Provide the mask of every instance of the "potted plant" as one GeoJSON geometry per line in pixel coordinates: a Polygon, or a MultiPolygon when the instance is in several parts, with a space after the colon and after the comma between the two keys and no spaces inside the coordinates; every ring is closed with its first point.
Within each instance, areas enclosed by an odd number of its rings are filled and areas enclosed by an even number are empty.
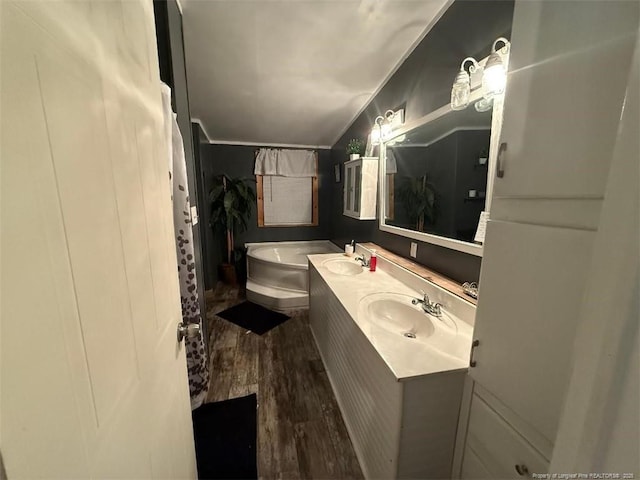
{"type": "Polygon", "coordinates": [[[478,164],[481,165],[486,165],[488,161],[489,151],[489,147],[484,147],[479,153],[478,164]]]}
{"type": "Polygon", "coordinates": [[[364,144],[360,139],[351,139],[348,144],[346,150],[347,154],[349,154],[350,160],[354,160],[358,159],[363,152],[364,144]]]}
{"type": "Polygon", "coordinates": [[[402,203],[411,222],[415,224],[416,230],[422,232],[425,227],[425,221],[429,224],[435,223],[436,217],[436,191],[434,186],[428,180],[427,174],[418,178],[407,177],[404,183],[398,190],[398,196],[402,203]]]}
{"type": "Polygon", "coordinates": [[[237,283],[237,277],[234,263],[235,259],[234,250],[234,232],[246,230],[256,198],[254,190],[245,183],[245,179],[239,178],[232,179],[226,175],[222,174],[214,177],[214,185],[209,194],[209,199],[211,203],[211,210],[209,223],[214,232],[218,229],[225,232],[226,254],[226,262],[220,266],[221,277],[224,282],[232,285],[237,283]]]}

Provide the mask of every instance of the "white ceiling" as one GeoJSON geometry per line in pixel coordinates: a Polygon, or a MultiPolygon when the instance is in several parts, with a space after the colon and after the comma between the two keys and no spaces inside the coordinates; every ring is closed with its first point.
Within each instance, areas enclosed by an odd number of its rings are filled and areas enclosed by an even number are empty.
{"type": "Polygon", "coordinates": [[[182,0],[185,46],[191,115],[200,121],[211,141],[220,142],[295,145],[330,147],[342,134],[450,4],[452,0],[288,0],[182,0]]]}

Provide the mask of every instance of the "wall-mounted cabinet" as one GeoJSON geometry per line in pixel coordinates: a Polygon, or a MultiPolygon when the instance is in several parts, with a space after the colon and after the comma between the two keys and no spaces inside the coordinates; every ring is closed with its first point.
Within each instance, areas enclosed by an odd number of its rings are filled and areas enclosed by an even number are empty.
{"type": "Polygon", "coordinates": [[[498,169],[504,173],[495,180],[491,219],[592,229],[597,226],[625,92],[638,24],[637,2],[623,2],[614,8],[606,2],[590,2],[586,9],[583,2],[527,2],[516,3],[512,39],[511,66],[507,85],[498,169]],[[573,26],[569,32],[566,28],[567,21],[573,26]]]}
{"type": "Polygon", "coordinates": [[[344,193],[343,214],[350,217],[361,220],[372,220],[376,219],[378,164],[378,157],[365,157],[355,160],[345,162],[344,167],[344,193]]]}

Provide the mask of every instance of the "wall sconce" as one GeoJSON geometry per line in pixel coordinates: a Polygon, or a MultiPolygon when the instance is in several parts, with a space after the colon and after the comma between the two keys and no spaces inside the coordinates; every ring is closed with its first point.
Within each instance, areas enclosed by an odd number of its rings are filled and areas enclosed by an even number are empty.
{"type": "Polygon", "coordinates": [[[504,92],[506,84],[506,70],[503,56],[509,53],[510,42],[506,39],[501,37],[494,41],[491,53],[485,61],[478,62],[472,57],[468,57],[463,60],[461,64],[460,70],[456,76],[451,91],[451,106],[452,110],[463,110],[468,106],[472,88],[471,83],[471,75],[482,70],[482,80],[481,85],[483,96],[475,105],[477,111],[482,112],[490,110],[493,104],[492,98],[504,92]],[[469,62],[472,62],[467,71],[464,66],[469,62]],[[500,43],[504,44],[500,49],[496,48],[500,43]]]}
{"type": "Polygon", "coordinates": [[[374,122],[373,128],[371,132],[371,140],[372,144],[376,145],[380,143],[380,141],[390,137],[392,130],[392,123],[395,116],[397,113],[391,110],[387,110],[384,116],[377,116],[374,122]]]}
{"type": "Polygon", "coordinates": [[[493,42],[492,49],[492,53],[490,54],[484,67],[482,82],[482,86],[485,93],[484,97],[487,99],[504,92],[506,84],[506,70],[501,55],[508,53],[510,44],[507,39],[500,37],[493,42]],[[496,47],[501,41],[504,44],[499,54],[496,47]]]}
{"type": "Polygon", "coordinates": [[[463,110],[468,106],[471,89],[471,83],[470,74],[475,73],[480,67],[477,61],[472,57],[467,57],[461,62],[460,70],[456,76],[451,92],[451,108],[454,110],[463,110]],[[470,61],[469,74],[465,69],[465,64],[470,61]]]}

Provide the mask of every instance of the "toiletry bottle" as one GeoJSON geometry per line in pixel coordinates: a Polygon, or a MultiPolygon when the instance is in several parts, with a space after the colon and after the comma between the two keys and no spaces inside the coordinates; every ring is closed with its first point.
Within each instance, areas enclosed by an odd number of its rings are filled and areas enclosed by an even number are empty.
{"type": "Polygon", "coordinates": [[[374,272],[376,269],[377,259],[376,252],[377,251],[373,250],[372,251],[369,262],[370,262],[370,272],[374,272]]]}

